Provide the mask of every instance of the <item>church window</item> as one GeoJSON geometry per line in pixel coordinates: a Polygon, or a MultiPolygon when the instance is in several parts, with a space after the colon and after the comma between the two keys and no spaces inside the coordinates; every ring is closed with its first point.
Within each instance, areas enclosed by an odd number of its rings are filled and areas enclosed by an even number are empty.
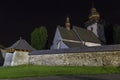
{"type": "Polygon", "coordinates": [[[60,41],[57,45],[57,49],[60,49],[60,44],[61,46],[60,41]]]}
{"type": "Polygon", "coordinates": [[[57,43],[57,49],[60,49],[61,45],[61,43],[60,39],[57,43]]]}
{"type": "Polygon", "coordinates": [[[91,31],[93,31],[93,27],[91,27],[91,31]]]}

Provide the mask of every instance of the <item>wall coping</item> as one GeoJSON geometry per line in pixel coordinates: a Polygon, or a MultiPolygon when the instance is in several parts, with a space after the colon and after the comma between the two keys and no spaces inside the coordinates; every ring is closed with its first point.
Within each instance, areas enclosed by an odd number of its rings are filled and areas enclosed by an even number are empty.
{"type": "Polygon", "coordinates": [[[89,47],[83,46],[74,48],[60,49],[46,50],[35,50],[29,53],[29,55],[39,55],[52,54],[64,54],[75,53],[79,53],[92,52],[105,52],[116,51],[120,51],[120,44],[116,45],[107,45],[99,46],[89,47]]]}

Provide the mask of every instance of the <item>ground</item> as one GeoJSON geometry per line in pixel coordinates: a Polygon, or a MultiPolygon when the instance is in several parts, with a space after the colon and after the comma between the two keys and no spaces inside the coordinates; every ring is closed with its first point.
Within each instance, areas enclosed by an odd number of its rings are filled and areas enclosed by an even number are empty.
{"type": "Polygon", "coordinates": [[[1,80],[120,80],[120,74],[109,74],[105,75],[87,75],[73,76],[58,76],[44,77],[40,77],[26,78],[12,79],[0,79],[1,80]]]}

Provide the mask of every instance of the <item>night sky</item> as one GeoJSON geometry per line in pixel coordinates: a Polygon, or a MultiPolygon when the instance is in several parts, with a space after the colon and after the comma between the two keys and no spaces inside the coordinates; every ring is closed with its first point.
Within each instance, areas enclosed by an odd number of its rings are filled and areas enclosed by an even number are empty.
{"type": "MultiPolygon", "coordinates": [[[[90,10],[92,6],[93,0],[37,0],[39,1],[33,0],[11,0],[7,0],[9,1],[2,0],[4,1],[0,1],[0,40],[0,44],[1,44],[7,47],[12,45],[14,42],[18,40],[20,36],[21,36],[30,43],[30,34],[34,29],[35,27],[42,26],[46,26],[47,29],[49,34],[49,40],[51,41],[53,38],[57,25],[61,25],[64,26],[65,22],[66,16],[70,16],[72,26],[73,25],[81,26],[88,20],[88,16],[90,12],[90,10]]],[[[94,0],[94,5],[101,16],[104,20],[112,24],[120,24],[120,4],[119,0],[94,0]]],[[[51,42],[48,43],[51,44],[51,42]]]]}

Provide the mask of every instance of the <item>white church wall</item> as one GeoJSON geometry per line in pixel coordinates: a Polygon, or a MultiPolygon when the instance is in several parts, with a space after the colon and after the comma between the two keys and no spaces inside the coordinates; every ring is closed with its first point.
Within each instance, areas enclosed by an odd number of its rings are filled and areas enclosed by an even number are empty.
{"type": "Polygon", "coordinates": [[[12,59],[13,57],[13,53],[5,53],[4,63],[3,66],[11,66],[12,59]]]}
{"type": "Polygon", "coordinates": [[[98,37],[97,28],[97,23],[95,23],[91,25],[86,28],[91,31],[98,37]]]}
{"type": "Polygon", "coordinates": [[[61,43],[61,49],[68,48],[69,48],[62,40],[61,43]]]}
{"type": "Polygon", "coordinates": [[[12,59],[11,66],[21,65],[24,64],[28,64],[29,57],[28,54],[29,52],[16,51],[15,51],[12,59]]]}
{"type": "Polygon", "coordinates": [[[58,47],[59,42],[61,41],[61,37],[58,27],[57,27],[54,38],[53,43],[50,49],[57,49],[58,47]]]}

